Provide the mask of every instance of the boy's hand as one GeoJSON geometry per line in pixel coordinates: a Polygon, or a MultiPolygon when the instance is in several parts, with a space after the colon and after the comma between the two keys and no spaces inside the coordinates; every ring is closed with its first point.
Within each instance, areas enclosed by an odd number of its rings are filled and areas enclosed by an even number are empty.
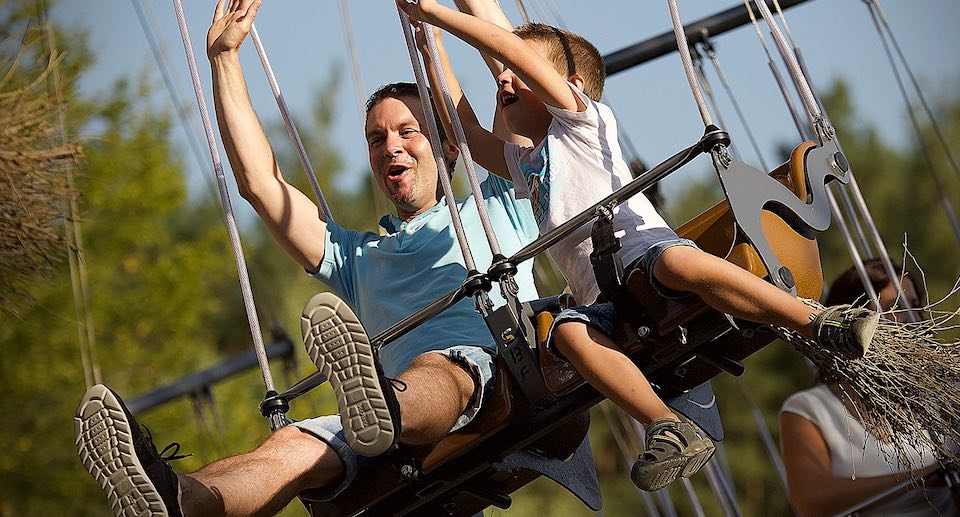
{"type": "Polygon", "coordinates": [[[436,0],[413,0],[412,2],[409,0],[396,0],[397,5],[401,9],[413,20],[419,22],[425,21],[430,22],[429,13],[438,5],[436,0]]]}
{"type": "Polygon", "coordinates": [[[207,50],[208,58],[212,59],[221,54],[236,51],[245,39],[251,28],[257,12],[261,4],[261,0],[229,0],[229,6],[224,11],[224,5],[228,0],[219,0],[215,10],[213,21],[208,31],[207,38],[207,50]]]}

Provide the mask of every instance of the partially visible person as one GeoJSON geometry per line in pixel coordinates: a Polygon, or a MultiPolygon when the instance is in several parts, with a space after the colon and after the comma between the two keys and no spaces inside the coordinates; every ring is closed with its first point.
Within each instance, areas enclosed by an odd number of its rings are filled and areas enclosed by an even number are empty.
{"type": "MultiPolygon", "coordinates": [[[[787,472],[790,500],[799,515],[832,515],[854,506],[911,477],[921,476],[939,468],[939,463],[930,451],[912,451],[908,464],[901,463],[896,456],[894,442],[911,443],[910,436],[875,436],[867,431],[848,398],[840,398],[842,383],[818,373],[815,387],[793,394],[784,404],[780,412],[781,450],[787,472]]],[[[863,516],[872,515],[924,516],[929,515],[957,516],[960,512],[947,487],[916,487],[884,499],[858,513],[863,516]]],[[[894,264],[894,269],[900,276],[905,295],[901,298],[879,259],[870,259],[863,263],[874,290],[878,293],[881,311],[905,308],[904,299],[914,308],[923,300],[922,285],[915,283],[899,264],[894,264]]],[[[825,304],[867,304],[867,296],[856,269],[852,267],[837,278],[831,285],[825,304]]],[[[884,314],[887,318],[905,321],[909,319],[907,310],[884,314]]]]}

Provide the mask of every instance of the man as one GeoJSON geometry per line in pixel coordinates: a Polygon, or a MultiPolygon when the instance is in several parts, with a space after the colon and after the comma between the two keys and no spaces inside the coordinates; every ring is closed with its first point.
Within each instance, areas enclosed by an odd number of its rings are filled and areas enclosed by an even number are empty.
{"type": "MultiPolygon", "coordinates": [[[[75,426],[82,462],[104,489],[115,515],[243,515],[276,513],[304,489],[316,488],[333,497],[357,476],[357,452],[374,457],[398,442],[414,445],[431,444],[470,421],[482,405],[495,377],[494,342],[470,300],[464,300],[374,354],[358,321],[373,335],[461,284],[467,274],[451,227],[448,206],[438,195],[438,167],[425,128],[425,115],[414,85],[399,83],[380,88],[368,101],[365,129],[373,180],[395,204],[398,214],[381,219],[386,236],[356,232],[326,221],[314,203],[284,180],[249,99],[237,55],[261,3],[255,0],[220,0],[208,36],[208,51],[213,77],[215,107],[224,145],[242,196],[252,205],[283,248],[312,275],[327,284],[337,297],[324,292],[308,304],[301,322],[308,351],[321,370],[330,374],[342,415],[306,420],[276,431],[252,452],[219,460],[190,475],[176,475],[159,455],[150,437],[143,434],[117,394],[101,384],[89,389],[77,409],[75,426]],[[340,359],[347,350],[351,361],[371,367],[351,370],[340,359]]],[[[528,201],[517,200],[509,183],[492,177],[483,184],[483,199],[505,254],[511,254],[536,237],[537,229],[528,201]]],[[[484,270],[491,262],[472,198],[457,203],[479,269],[484,270]]],[[[529,262],[517,276],[521,299],[536,298],[529,262]]],[[[443,144],[444,167],[452,167],[459,151],[447,141],[443,144]]],[[[493,292],[494,303],[503,303],[493,292]]]]}

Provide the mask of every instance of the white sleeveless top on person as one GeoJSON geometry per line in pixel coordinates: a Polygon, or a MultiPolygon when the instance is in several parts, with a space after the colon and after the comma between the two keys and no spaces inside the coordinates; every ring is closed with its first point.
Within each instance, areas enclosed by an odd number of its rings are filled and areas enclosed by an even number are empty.
{"type": "MultiPolygon", "coordinates": [[[[833,475],[838,478],[865,477],[874,477],[906,472],[911,468],[918,469],[934,464],[937,460],[929,450],[918,452],[908,445],[909,439],[899,438],[909,452],[910,465],[900,462],[892,443],[883,443],[866,430],[859,420],[850,414],[839,397],[834,394],[827,385],[820,384],[812,388],[796,393],[787,399],[783,405],[781,411],[796,414],[811,422],[819,429],[829,450],[833,475]]],[[[912,490],[882,502],[860,515],[897,515],[918,516],[933,515],[956,516],[960,514],[953,503],[948,488],[933,488],[925,492],[912,490]]]]}

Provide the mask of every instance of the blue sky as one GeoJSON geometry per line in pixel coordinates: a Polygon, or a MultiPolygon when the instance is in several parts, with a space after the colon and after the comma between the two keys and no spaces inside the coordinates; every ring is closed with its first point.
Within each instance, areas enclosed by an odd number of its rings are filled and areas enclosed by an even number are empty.
{"type": "MultiPolygon", "coordinates": [[[[331,72],[343,74],[332,140],[346,164],[340,180],[349,186],[367,178],[366,154],[337,1],[265,0],[256,23],[292,113],[306,113],[317,88],[331,72]]],[[[908,142],[907,121],[891,72],[862,0],[811,0],[786,12],[788,22],[809,66],[813,85],[824,88],[836,77],[849,81],[857,109],[865,122],[880,126],[881,133],[889,142],[908,142]]],[[[195,104],[171,0],[99,0],[95,2],[59,2],[52,15],[57,22],[88,29],[98,61],[79,86],[88,94],[103,92],[119,77],[137,77],[145,73],[157,85],[153,101],[158,107],[171,105],[132,2],[146,2],[172,62],[175,83],[182,85],[192,108],[195,104]]],[[[659,161],[697,140],[702,127],[676,53],[608,78],[607,93],[621,126],[649,164],[659,161]]],[[[906,55],[930,95],[955,90],[960,81],[960,62],[954,49],[960,48],[960,3],[955,0],[880,0],[906,55]]],[[[768,162],[773,162],[777,144],[796,141],[796,133],[770,73],[753,28],[747,25],[717,38],[719,58],[768,162]]],[[[528,14],[553,23],[547,4],[554,3],[569,28],[589,38],[604,55],[670,29],[666,0],[527,1],[528,14]]],[[[349,0],[353,34],[357,42],[364,93],[368,94],[380,84],[413,78],[393,0],[349,0]]],[[[448,36],[447,43],[456,70],[482,120],[489,120],[493,105],[494,84],[474,51],[448,36]]],[[[246,42],[241,53],[254,106],[264,121],[280,118],[251,41],[246,42]]],[[[209,67],[204,54],[204,39],[215,1],[185,0],[185,9],[210,109],[209,67]]],[[[710,71],[720,104],[720,113],[748,163],[757,160],[718,83],[710,71]]],[[[737,5],[737,1],[680,0],[681,13],[686,23],[737,5]]],[[[196,185],[200,167],[190,154],[181,126],[174,129],[196,185]]],[[[517,24],[520,20],[515,1],[501,0],[509,16],[517,24]]],[[[684,181],[684,171],[668,179],[668,190],[684,181]]]]}

